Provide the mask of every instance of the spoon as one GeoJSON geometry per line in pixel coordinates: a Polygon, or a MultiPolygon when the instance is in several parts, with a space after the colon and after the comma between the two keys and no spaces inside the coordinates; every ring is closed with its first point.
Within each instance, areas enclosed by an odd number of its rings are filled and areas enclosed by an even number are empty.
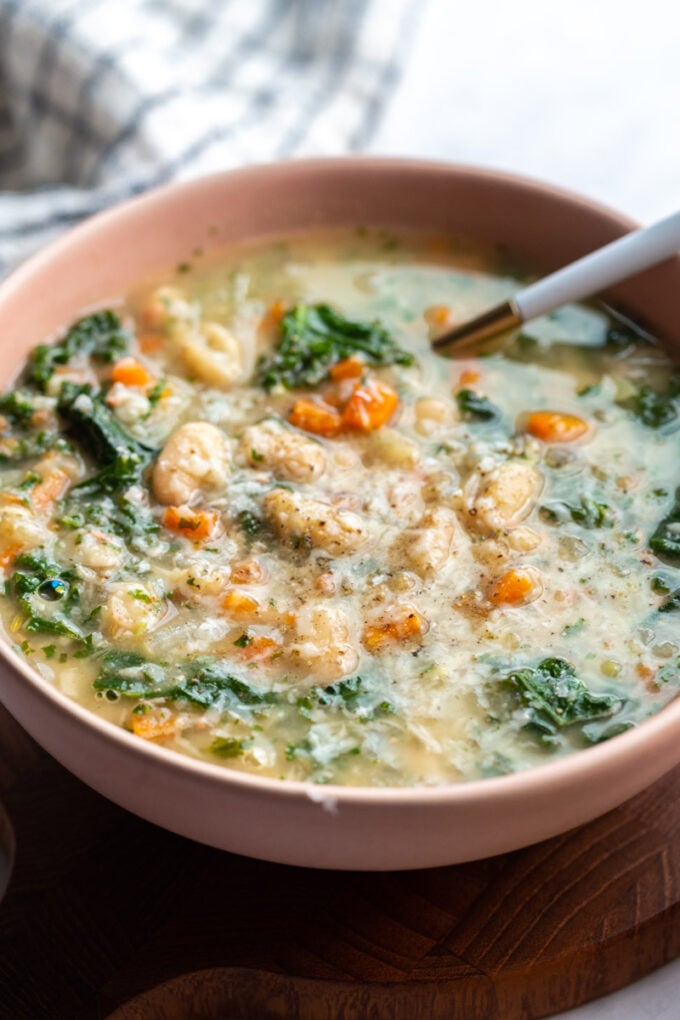
{"type": "Polygon", "coordinates": [[[674,255],[680,248],[680,211],[648,227],[634,231],[583,257],[519,291],[510,299],[434,339],[431,346],[437,351],[446,353],[463,348],[552,311],[566,303],[586,298],[611,285],[617,283],[674,255]]]}

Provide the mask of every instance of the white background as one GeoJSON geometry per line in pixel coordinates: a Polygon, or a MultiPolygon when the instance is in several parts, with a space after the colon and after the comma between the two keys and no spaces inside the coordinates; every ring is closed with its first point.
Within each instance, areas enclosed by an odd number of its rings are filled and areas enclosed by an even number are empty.
{"type": "MultiPolygon", "coordinates": [[[[546,179],[613,206],[646,224],[680,208],[680,4],[671,0],[572,0],[558,5],[550,0],[428,0],[404,74],[370,149],[373,153],[429,157],[490,166],[546,179]]],[[[564,1015],[571,1020],[676,1020],[680,1017],[680,964],[678,960],[628,989],[564,1015]]]]}

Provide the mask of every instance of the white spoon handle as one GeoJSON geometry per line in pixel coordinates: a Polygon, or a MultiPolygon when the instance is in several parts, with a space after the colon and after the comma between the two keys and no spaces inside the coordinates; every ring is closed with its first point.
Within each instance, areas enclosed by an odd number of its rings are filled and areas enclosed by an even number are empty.
{"type": "Polygon", "coordinates": [[[513,303],[524,322],[550,312],[566,303],[589,297],[615,283],[623,280],[670,257],[680,250],[680,211],[651,226],[632,232],[521,290],[513,298],[513,303]]]}

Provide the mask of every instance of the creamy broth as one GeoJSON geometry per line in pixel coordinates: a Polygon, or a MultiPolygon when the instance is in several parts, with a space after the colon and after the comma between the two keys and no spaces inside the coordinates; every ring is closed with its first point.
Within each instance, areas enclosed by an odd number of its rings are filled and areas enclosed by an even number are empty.
{"type": "Polygon", "coordinates": [[[183,264],[159,279],[145,281],[119,309],[84,320],[35,354],[1,409],[0,561],[6,578],[2,611],[6,632],[46,679],[97,714],[146,739],[226,767],[284,779],[383,786],[447,783],[519,770],[609,738],[639,723],[675,696],[680,675],[680,527],[678,450],[680,393],[667,356],[593,307],[569,307],[460,359],[448,360],[430,352],[430,336],[510,296],[519,284],[495,255],[446,242],[361,231],[269,243],[183,264]]]}

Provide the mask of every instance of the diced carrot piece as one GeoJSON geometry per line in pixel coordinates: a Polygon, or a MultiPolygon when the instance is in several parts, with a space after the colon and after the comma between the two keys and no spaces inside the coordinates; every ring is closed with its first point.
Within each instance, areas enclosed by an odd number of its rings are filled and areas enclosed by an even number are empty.
{"type": "Polygon", "coordinates": [[[432,328],[440,328],[452,325],[453,321],[453,316],[452,309],[446,305],[434,305],[427,308],[424,313],[424,317],[428,325],[432,328]]]}
{"type": "Polygon", "coordinates": [[[340,431],[342,423],[341,417],[337,410],[319,399],[309,398],[300,398],[294,405],[289,415],[288,421],[295,426],[313,434],[328,437],[336,436],[340,431]]]}
{"type": "Polygon", "coordinates": [[[344,410],[342,417],[343,426],[361,431],[372,431],[389,422],[397,408],[399,401],[397,393],[393,388],[377,379],[370,379],[365,383],[357,385],[344,410]]]}
{"type": "Polygon", "coordinates": [[[480,372],[473,369],[466,369],[461,374],[459,380],[459,388],[463,389],[472,386],[478,382],[480,378],[480,372]]]}
{"type": "Polygon", "coordinates": [[[65,471],[54,470],[32,488],[29,499],[31,506],[37,513],[44,514],[51,510],[53,505],[66,491],[72,479],[65,471]]]}
{"type": "Polygon", "coordinates": [[[288,310],[286,304],[282,301],[277,299],[271,303],[262,317],[259,323],[259,329],[265,333],[270,333],[278,326],[288,310]]]}
{"type": "Polygon", "coordinates": [[[154,353],[160,350],[164,343],[164,338],[162,334],[149,332],[142,334],[138,337],[139,346],[143,353],[148,354],[154,353]]]}
{"type": "Polygon", "coordinates": [[[526,429],[530,434],[547,443],[569,443],[581,438],[588,430],[588,423],[575,415],[549,411],[537,411],[531,413],[528,418],[526,429]]]}
{"type": "Polygon", "coordinates": [[[0,554],[0,568],[5,572],[11,565],[16,558],[22,551],[22,546],[15,544],[4,549],[0,554]]]}
{"type": "Polygon", "coordinates": [[[329,372],[330,377],[336,381],[352,378],[359,378],[364,370],[365,365],[360,357],[353,355],[338,362],[330,367],[329,372]]]}
{"type": "Polygon", "coordinates": [[[230,580],[236,584],[259,584],[263,582],[264,578],[264,572],[259,563],[255,560],[248,560],[236,565],[231,569],[230,580]]]}
{"type": "Polygon", "coordinates": [[[414,609],[407,607],[397,610],[391,618],[382,620],[375,624],[366,626],[363,633],[363,643],[366,648],[371,651],[377,650],[388,643],[396,641],[406,641],[421,635],[424,630],[424,620],[414,609]]]}
{"type": "Polygon", "coordinates": [[[133,357],[125,357],[117,362],[113,367],[112,372],[112,380],[126,386],[135,387],[146,387],[154,382],[154,377],[148,369],[133,357]]]}
{"type": "Polygon", "coordinates": [[[240,617],[253,615],[259,608],[259,604],[256,599],[234,589],[229,589],[222,600],[222,608],[231,614],[229,615],[240,617]]]}
{"type": "Polygon", "coordinates": [[[241,646],[237,646],[237,650],[244,659],[251,661],[264,661],[270,659],[280,648],[279,642],[272,638],[262,635],[257,635],[248,638],[248,643],[241,646]]]}
{"type": "Polygon", "coordinates": [[[131,719],[132,730],[134,734],[147,740],[154,740],[174,736],[177,730],[177,720],[175,716],[165,712],[152,710],[142,714],[133,713],[131,719]]]}
{"type": "Polygon", "coordinates": [[[216,529],[219,518],[216,512],[207,510],[195,511],[186,506],[175,507],[170,505],[164,512],[162,518],[162,523],[164,527],[177,532],[194,541],[202,541],[210,537],[216,529]]]}
{"type": "Polygon", "coordinates": [[[497,605],[503,604],[516,605],[525,604],[535,598],[540,588],[535,575],[527,570],[511,569],[492,586],[489,592],[489,600],[497,605]]]}

